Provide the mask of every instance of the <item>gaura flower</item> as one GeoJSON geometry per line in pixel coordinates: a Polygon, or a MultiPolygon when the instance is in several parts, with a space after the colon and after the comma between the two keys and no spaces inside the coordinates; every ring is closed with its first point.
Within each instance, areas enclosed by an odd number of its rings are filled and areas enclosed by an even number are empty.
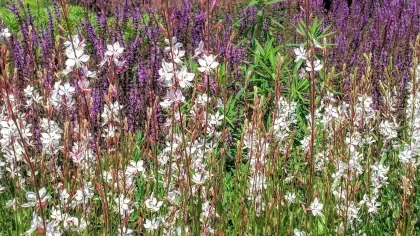
{"type": "Polygon", "coordinates": [[[295,47],[294,52],[296,56],[295,62],[297,62],[301,60],[301,59],[306,60],[308,59],[306,50],[305,49],[303,46],[298,47],[300,48],[296,48],[295,47]]]}
{"type": "Polygon", "coordinates": [[[148,198],[145,202],[146,207],[153,212],[155,212],[159,211],[159,210],[163,203],[162,201],[158,201],[158,199],[156,199],[153,195],[152,193],[152,195],[149,199],[148,198]]]}
{"type": "Polygon", "coordinates": [[[85,54],[84,55],[84,51],[80,49],[75,49],[77,50],[70,50],[66,52],[68,58],[65,63],[67,67],[66,69],[69,70],[73,69],[73,67],[80,68],[78,67],[83,67],[83,63],[85,63],[89,60],[89,56],[85,54]]]}
{"type": "Polygon", "coordinates": [[[198,69],[199,71],[205,73],[203,72],[209,73],[216,68],[219,64],[219,63],[215,61],[215,60],[217,56],[215,56],[211,54],[211,55],[208,56],[204,55],[198,61],[200,65],[200,66],[198,69]]]}
{"type": "Polygon", "coordinates": [[[314,67],[312,68],[312,64],[311,61],[306,61],[306,70],[308,71],[312,71],[312,69],[316,72],[316,71],[320,71],[323,67],[323,65],[322,65],[320,60],[315,60],[313,63],[314,67]]]}
{"type": "Polygon", "coordinates": [[[191,83],[193,80],[195,75],[192,73],[188,73],[187,71],[187,67],[185,66],[183,67],[182,67],[180,71],[179,71],[177,75],[178,79],[179,85],[181,88],[186,88],[191,87],[192,83],[191,83]]]}
{"type": "Polygon", "coordinates": [[[319,202],[317,197],[316,197],[313,202],[312,202],[310,206],[310,210],[312,211],[313,216],[320,216],[324,214],[322,214],[323,204],[319,202]]]}
{"type": "Polygon", "coordinates": [[[52,197],[49,195],[47,195],[47,191],[46,191],[45,187],[44,187],[39,190],[39,195],[40,199],[38,199],[36,193],[30,191],[25,194],[25,198],[26,198],[28,202],[21,205],[24,207],[24,208],[34,206],[40,207],[40,201],[42,205],[46,204],[46,202],[52,197]]]}
{"type": "Polygon", "coordinates": [[[9,38],[11,35],[8,28],[4,28],[0,33],[0,40],[3,40],[9,38]]]}
{"type": "Polygon", "coordinates": [[[110,45],[108,43],[107,48],[107,50],[105,54],[106,56],[111,57],[117,57],[121,55],[123,53],[124,49],[124,48],[120,46],[119,42],[115,42],[114,44],[110,45]]]}

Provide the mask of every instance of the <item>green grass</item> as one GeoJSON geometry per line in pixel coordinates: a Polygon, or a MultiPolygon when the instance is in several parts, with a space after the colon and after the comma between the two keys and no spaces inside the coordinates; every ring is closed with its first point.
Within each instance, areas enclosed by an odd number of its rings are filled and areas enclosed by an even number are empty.
{"type": "MultiPolygon", "coordinates": [[[[29,8],[34,16],[34,21],[35,25],[38,29],[45,27],[48,23],[48,8],[53,14],[52,4],[50,0],[24,0],[25,7],[29,7],[29,8]]],[[[19,25],[17,17],[7,9],[7,2],[10,0],[0,0],[0,17],[3,22],[7,25],[12,32],[17,33],[19,30],[19,25]]],[[[85,14],[85,10],[81,7],[77,6],[69,6],[70,14],[70,23],[74,25],[80,23],[81,19],[83,19],[85,14]]]]}

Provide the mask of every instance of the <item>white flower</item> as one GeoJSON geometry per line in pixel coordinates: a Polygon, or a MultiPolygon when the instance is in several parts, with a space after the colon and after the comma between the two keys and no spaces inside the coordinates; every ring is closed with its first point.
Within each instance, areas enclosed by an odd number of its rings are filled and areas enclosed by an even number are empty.
{"type": "Polygon", "coordinates": [[[173,53],[171,53],[172,57],[174,62],[178,64],[182,63],[182,62],[181,58],[185,55],[185,51],[181,50],[177,48],[174,48],[173,51],[173,53]]]}
{"type": "Polygon", "coordinates": [[[11,35],[8,28],[4,28],[0,33],[0,40],[6,39],[10,37],[11,35]]]}
{"type": "Polygon", "coordinates": [[[35,103],[40,104],[40,103],[42,100],[44,98],[37,93],[35,93],[32,98],[35,103]]]}
{"type": "Polygon", "coordinates": [[[201,95],[202,94],[198,95],[196,101],[195,100],[196,104],[203,106],[204,106],[208,103],[207,102],[211,101],[211,100],[210,96],[209,98],[207,94],[203,94],[201,95]]]}
{"type": "Polygon", "coordinates": [[[81,189],[76,191],[76,195],[75,193],[74,198],[76,204],[83,203],[84,203],[89,199],[93,198],[94,194],[93,191],[93,187],[91,182],[84,182],[84,187],[81,189]]]}
{"type": "Polygon", "coordinates": [[[58,209],[53,206],[51,210],[51,218],[59,222],[63,221],[64,219],[64,217],[62,216],[64,216],[60,209],[58,209]]]}
{"type": "Polygon", "coordinates": [[[61,190],[60,188],[59,192],[59,196],[60,194],[59,198],[61,202],[61,205],[64,205],[62,206],[66,205],[70,196],[67,191],[66,189],[61,190]]]}
{"type": "Polygon", "coordinates": [[[209,123],[216,126],[220,126],[221,125],[224,118],[224,115],[220,114],[218,110],[215,115],[210,115],[210,119],[209,123]]]}
{"type": "Polygon", "coordinates": [[[377,163],[373,165],[371,165],[371,177],[372,185],[375,189],[379,189],[380,188],[384,185],[386,185],[388,184],[387,180],[388,178],[386,175],[389,169],[389,167],[385,167],[382,163],[377,163]]]}
{"type": "Polygon", "coordinates": [[[40,207],[40,201],[41,203],[41,204],[45,204],[51,197],[49,194],[48,196],[46,190],[43,186],[43,188],[39,189],[39,194],[40,200],[38,200],[36,193],[32,192],[27,192],[25,195],[26,198],[28,202],[21,205],[25,208],[37,205],[37,207],[40,207]]]}
{"type": "Polygon", "coordinates": [[[177,75],[179,83],[179,86],[182,88],[186,88],[191,87],[192,84],[191,83],[193,80],[195,75],[192,73],[188,73],[187,71],[187,67],[185,66],[183,66],[180,71],[179,71],[177,75]]]}
{"type": "Polygon", "coordinates": [[[258,192],[259,190],[266,189],[267,187],[267,183],[265,175],[262,173],[258,173],[250,177],[249,178],[250,186],[253,188],[249,191],[254,191],[258,192]]]}
{"type": "Polygon", "coordinates": [[[126,228],[126,226],[123,226],[121,231],[121,227],[118,228],[118,235],[121,236],[133,236],[134,234],[133,230],[129,228],[126,228]]]}
{"type": "Polygon", "coordinates": [[[317,197],[316,197],[313,202],[312,202],[310,206],[310,210],[312,211],[313,216],[321,216],[322,214],[323,204],[319,202],[317,197]]]}
{"type": "Polygon", "coordinates": [[[57,222],[53,221],[49,222],[46,226],[45,235],[48,236],[60,236],[63,234],[58,230],[56,230],[57,225],[58,226],[57,222]]]}
{"type": "Polygon", "coordinates": [[[295,228],[294,231],[294,236],[306,236],[306,232],[302,231],[298,230],[300,229],[295,228]]]}
{"type": "Polygon", "coordinates": [[[150,220],[148,219],[147,218],[145,223],[144,226],[146,230],[146,231],[150,231],[157,230],[159,226],[160,222],[161,221],[157,218],[150,220]]]}
{"type": "Polygon", "coordinates": [[[205,201],[202,205],[202,211],[200,215],[200,221],[213,215],[219,216],[216,213],[215,207],[209,203],[211,202],[209,201],[205,201]]]}
{"type": "Polygon", "coordinates": [[[193,176],[192,177],[192,181],[197,184],[200,184],[201,185],[205,183],[208,177],[208,175],[204,169],[203,171],[199,171],[195,172],[193,176]]]}
{"type": "Polygon", "coordinates": [[[30,98],[31,97],[33,96],[34,88],[30,85],[28,85],[24,90],[24,92],[23,90],[25,96],[30,98]]]}
{"type": "Polygon", "coordinates": [[[409,164],[414,162],[413,158],[412,160],[413,154],[412,150],[406,149],[404,150],[403,151],[399,153],[399,159],[401,163],[405,164],[409,164]]]}
{"type": "Polygon", "coordinates": [[[160,76],[160,79],[165,86],[167,87],[171,87],[173,84],[172,78],[174,77],[174,67],[173,63],[169,63],[164,60],[163,59],[161,70],[160,68],[158,72],[160,76]]]}
{"type": "Polygon", "coordinates": [[[72,96],[75,92],[75,88],[70,85],[70,83],[65,83],[64,85],[60,85],[58,91],[59,95],[64,96],[68,98],[72,96]]]}
{"type": "Polygon", "coordinates": [[[105,54],[106,56],[111,57],[118,57],[123,53],[124,49],[124,48],[120,46],[119,42],[115,42],[114,44],[110,45],[108,43],[107,47],[107,50],[105,54]]]}
{"type": "Polygon", "coordinates": [[[181,194],[178,190],[171,190],[170,192],[169,190],[168,197],[167,195],[166,200],[170,203],[174,203],[175,201],[181,194]]]}
{"type": "Polygon", "coordinates": [[[73,231],[76,231],[80,233],[84,231],[87,228],[88,222],[85,221],[83,217],[79,219],[79,218],[71,216],[67,217],[63,224],[65,229],[69,229],[73,231]]]}
{"type": "Polygon", "coordinates": [[[124,194],[120,194],[120,196],[114,200],[117,205],[117,207],[116,211],[120,213],[123,217],[124,216],[134,211],[131,208],[130,210],[131,201],[130,199],[125,197],[124,194]]]}
{"type": "Polygon", "coordinates": [[[91,149],[86,147],[86,143],[76,142],[75,142],[73,146],[72,150],[70,153],[71,158],[73,162],[77,165],[83,165],[85,160],[90,159],[90,160],[93,159],[94,155],[92,150],[91,149]]]}
{"type": "Polygon", "coordinates": [[[295,193],[292,193],[288,192],[285,197],[286,201],[289,203],[294,203],[296,198],[296,197],[295,193]]]}
{"type": "Polygon", "coordinates": [[[66,70],[62,73],[66,73],[65,74],[72,70],[74,67],[79,68],[84,66],[83,62],[84,63],[85,63],[89,60],[89,56],[83,53],[85,52],[81,49],[76,49],[74,50],[70,50],[66,51],[67,56],[68,58],[65,63],[67,67],[66,66],[66,70]]]}
{"type": "Polygon", "coordinates": [[[54,154],[59,151],[57,150],[60,148],[59,143],[60,145],[61,136],[60,134],[54,131],[48,133],[44,133],[46,132],[41,133],[41,140],[43,148],[43,150],[49,154],[54,154]]]}
{"type": "Polygon", "coordinates": [[[145,170],[143,165],[143,161],[141,160],[140,160],[136,162],[133,159],[132,161],[131,159],[130,164],[127,168],[127,173],[132,174],[136,174],[140,172],[144,172],[145,170]]]}
{"type": "Polygon", "coordinates": [[[193,57],[194,58],[198,57],[202,52],[204,47],[204,42],[202,41],[201,40],[198,46],[195,50],[195,53],[193,57]]]}
{"type": "Polygon", "coordinates": [[[38,216],[34,211],[33,213],[30,227],[25,233],[25,235],[31,235],[38,227],[43,228],[43,222],[42,218],[38,216]]]}
{"type": "MultiPolygon", "coordinates": [[[[313,65],[314,65],[313,69],[316,73],[316,71],[320,71],[323,67],[323,65],[322,65],[320,60],[317,60],[313,61],[313,65]]],[[[308,71],[312,71],[312,65],[311,61],[306,61],[306,70],[308,71]]]]}
{"type": "MultiPolygon", "coordinates": [[[[101,113],[102,120],[103,118],[102,126],[104,126],[108,124],[108,122],[119,122],[119,118],[120,110],[124,107],[121,105],[119,105],[118,101],[113,102],[115,103],[110,103],[104,106],[104,110],[102,114],[101,113]]],[[[108,128],[111,130],[111,124],[108,128]]]]}
{"type": "Polygon", "coordinates": [[[72,38],[72,42],[69,40],[63,43],[66,48],[66,54],[67,52],[68,51],[73,51],[73,45],[75,50],[83,50],[86,45],[85,46],[84,40],[82,41],[81,42],[78,35],[75,35],[70,38],[72,38]]]}
{"type": "Polygon", "coordinates": [[[306,60],[308,59],[306,50],[305,49],[303,46],[298,47],[300,48],[294,48],[294,52],[296,56],[295,62],[297,62],[301,60],[301,59],[306,60]]]}
{"type": "Polygon", "coordinates": [[[350,202],[348,207],[347,208],[347,214],[346,214],[349,221],[349,223],[358,218],[358,215],[359,207],[355,207],[357,206],[353,203],[355,202],[350,202]]]}
{"type": "Polygon", "coordinates": [[[384,138],[384,139],[388,141],[394,139],[395,137],[396,139],[398,135],[397,132],[397,125],[394,120],[394,122],[390,122],[387,120],[383,120],[380,124],[380,133],[384,138]]]}
{"type": "Polygon", "coordinates": [[[86,77],[91,78],[95,78],[97,75],[98,74],[94,71],[90,71],[85,67],[84,66],[83,70],[86,77]]]}
{"type": "Polygon", "coordinates": [[[5,207],[12,207],[15,211],[17,206],[16,203],[16,199],[14,198],[12,199],[7,201],[5,205],[7,206],[5,207]]]}
{"type": "Polygon", "coordinates": [[[376,201],[376,197],[369,198],[366,193],[365,195],[364,193],[363,199],[364,200],[360,201],[360,205],[366,203],[366,207],[368,208],[368,213],[374,214],[378,213],[378,207],[381,206],[381,203],[376,201]]]}
{"type": "Polygon", "coordinates": [[[149,199],[148,198],[145,202],[146,207],[153,212],[155,212],[159,211],[159,210],[163,203],[162,201],[158,201],[158,199],[156,199],[153,195],[152,193],[152,195],[149,199]]]}
{"type": "Polygon", "coordinates": [[[204,55],[203,54],[202,58],[198,59],[200,66],[198,69],[200,72],[205,72],[209,73],[216,68],[220,64],[214,60],[217,59],[215,58],[217,57],[211,54],[211,55],[208,56],[204,55]]]}
{"type": "Polygon", "coordinates": [[[180,104],[184,103],[185,102],[185,98],[180,90],[176,89],[174,90],[169,90],[166,95],[163,102],[160,102],[160,105],[164,108],[169,108],[173,103],[180,104]]]}
{"type": "MultiPolygon", "coordinates": [[[[169,40],[170,39],[165,38],[165,44],[169,45],[172,44],[173,49],[178,49],[182,47],[183,45],[182,43],[178,42],[177,38],[174,36],[171,41],[170,43],[169,40]]],[[[164,52],[166,52],[170,51],[171,47],[170,46],[166,46],[164,50],[166,51],[164,52]]]]}

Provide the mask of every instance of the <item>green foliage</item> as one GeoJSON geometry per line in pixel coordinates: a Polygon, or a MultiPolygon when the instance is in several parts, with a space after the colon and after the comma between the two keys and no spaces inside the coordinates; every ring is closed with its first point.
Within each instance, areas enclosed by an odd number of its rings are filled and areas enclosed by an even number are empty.
{"type": "Polygon", "coordinates": [[[278,75],[278,61],[280,57],[279,51],[280,53],[281,46],[273,46],[274,43],[272,39],[270,39],[263,45],[256,39],[254,39],[254,44],[255,46],[251,52],[252,58],[253,56],[253,61],[247,63],[246,74],[252,74],[250,81],[250,87],[257,86],[259,95],[266,95],[270,93],[274,92],[274,83],[278,75]]]}
{"type": "MultiPolygon", "coordinates": [[[[34,23],[36,28],[41,29],[47,27],[48,23],[48,10],[52,15],[54,10],[49,2],[40,0],[38,5],[36,0],[28,0],[24,2],[26,11],[30,10],[30,11],[34,16],[34,23]]],[[[84,7],[70,5],[69,8],[70,13],[69,18],[70,24],[73,26],[79,26],[81,22],[87,14],[91,22],[95,22],[94,13],[92,12],[88,12],[84,7]]],[[[0,17],[10,30],[15,33],[19,33],[19,23],[17,17],[12,13],[8,10],[5,4],[0,4],[0,17]]]]}
{"type": "Polygon", "coordinates": [[[330,36],[334,34],[334,32],[328,32],[331,27],[331,25],[328,26],[322,29],[322,27],[323,21],[318,19],[318,17],[315,17],[311,25],[307,26],[304,20],[300,20],[297,26],[297,32],[301,35],[307,40],[303,42],[304,45],[309,46],[307,41],[308,41],[312,43],[316,47],[328,47],[334,45],[332,44],[327,44],[329,43],[324,44],[323,40],[330,36]]]}
{"type": "MultiPolygon", "coordinates": [[[[283,26],[273,18],[268,15],[268,8],[273,4],[281,2],[283,0],[251,0],[248,5],[248,7],[257,7],[257,15],[256,24],[252,24],[245,30],[244,35],[251,35],[250,41],[252,46],[256,42],[255,39],[262,40],[267,40],[274,35],[271,33],[282,30],[283,26]],[[264,24],[271,30],[267,30],[263,29],[265,28],[264,24]]],[[[245,18],[241,19],[238,23],[245,19],[250,16],[245,16],[245,18]]],[[[243,40],[248,40],[247,38],[243,40]]]]}

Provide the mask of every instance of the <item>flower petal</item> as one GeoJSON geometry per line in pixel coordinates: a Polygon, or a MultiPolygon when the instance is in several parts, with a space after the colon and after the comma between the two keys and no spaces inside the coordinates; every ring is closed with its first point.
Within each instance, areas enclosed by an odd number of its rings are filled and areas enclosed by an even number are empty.
{"type": "Polygon", "coordinates": [[[33,192],[27,192],[25,195],[25,196],[28,201],[36,201],[37,197],[36,199],[36,194],[33,192]]]}

